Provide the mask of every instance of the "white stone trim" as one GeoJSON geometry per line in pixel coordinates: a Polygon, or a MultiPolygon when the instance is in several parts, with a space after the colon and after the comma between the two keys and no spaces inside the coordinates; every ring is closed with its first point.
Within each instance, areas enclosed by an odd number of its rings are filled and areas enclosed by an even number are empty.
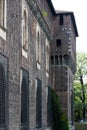
{"type": "Polygon", "coordinates": [[[6,23],[7,19],[7,0],[3,1],[5,2],[4,5],[5,6],[4,9],[4,26],[0,27],[0,37],[2,37],[5,41],[6,39],[6,30],[5,30],[7,26],[6,24],[8,23],[6,23]]]}
{"type": "Polygon", "coordinates": [[[0,37],[2,37],[5,41],[6,39],[6,31],[5,31],[0,28],[0,37]]]}
{"type": "Polygon", "coordinates": [[[28,54],[22,47],[22,55],[26,58],[28,58],[28,54]]]}
{"type": "MultiPolygon", "coordinates": [[[[46,39],[46,71],[48,71],[49,72],[49,55],[50,55],[50,46],[49,45],[48,39],[46,39]]],[[[47,74],[48,75],[48,74],[47,74]]],[[[48,77],[48,76],[47,76],[48,77]]]]}
{"type": "Polygon", "coordinates": [[[4,18],[4,28],[8,27],[7,26],[7,21],[6,23],[7,19],[7,0],[5,0],[5,5],[4,18]]]}
{"type": "Polygon", "coordinates": [[[28,8],[27,4],[25,0],[22,0],[22,19],[21,23],[22,31],[22,55],[26,58],[28,58],[28,26],[27,29],[27,37],[26,35],[27,39],[27,50],[24,49],[23,44],[24,46],[23,41],[23,31],[24,21],[23,17],[24,19],[23,14],[24,16],[24,11],[26,11],[27,21],[27,26],[28,24],[28,8]]]}
{"type": "Polygon", "coordinates": [[[49,74],[46,70],[46,77],[49,78],[49,74]]]}
{"type": "Polygon", "coordinates": [[[37,61],[37,68],[39,71],[41,67],[39,63],[37,61]]]}
{"type": "Polygon", "coordinates": [[[38,61],[40,63],[41,62],[41,29],[38,23],[37,23],[37,25],[36,25],[36,61],[38,61]],[[39,39],[38,39],[38,33],[39,33],[39,39]],[[39,40],[39,41],[38,41],[39,40]]]}

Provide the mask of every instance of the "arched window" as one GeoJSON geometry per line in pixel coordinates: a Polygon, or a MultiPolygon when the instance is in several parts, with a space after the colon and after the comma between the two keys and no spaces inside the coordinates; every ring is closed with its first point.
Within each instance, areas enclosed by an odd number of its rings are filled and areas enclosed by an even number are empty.
{"type": "Polygon", "coordinates": [[[26,10],[24,10],[23,17],[23,22],[24,20],[23,27],[23,48],[26,52],[28,48],[28,29],[27,31],[28,26],[28,22],[27,19],[28,21],[27,16],[26,10]]]}
{"type": "Polygon", "coordinates": [[[58,65],[58,57],[59,56],[55,55],[55,65],[58,65]]]}
{"type": "Polygon", "coordinates": [[[3,67],[1,63],[0,66],[0,125],[5,125],[5,90],[6,86],[5,81],[5,72],[3,67]]]}
{"type": "Polygon", "coordinates": [[[26,79],[24,78],[23,77],[22,84],[21,97],[21,123],[26,123],[27,121],[27,103],[26,100],[27,102],[27,97],[26,84],[26,79]]]}
{"type": "Polygon", "coordinates": [[[22,70],[22,78],[21,91],[21,127],[27,129],[28,129],[29,125],[29,86],[28,82],[29,78],[28,80],[29,76],[28,78],[28,72],[24,70],[22,70]]]}
{"type": "Polygon", "coordinates": [[[61,47],[61,39],[57,39],[56,41],[56,45],[57,47],[61,47]]]}
{"type": "Polygon", "coordinates": [[[54,65],[54,57],[52,56],[50,57],[51,65],[54,65]]]}
{"type": "Polygon", "coordinates": [[[39,128],[42,126],[42,83],[40,79],[39,81],[38,77],[36,81],[37,81],[37,85],[36,88],[37,86],[36,97],[36,127],[39,128]]]}
{"type": "Polygon", "coordinates": [[[62,64],[63,60],[62,62],[62,55],[59,55],[60,64],[62,64]]]}

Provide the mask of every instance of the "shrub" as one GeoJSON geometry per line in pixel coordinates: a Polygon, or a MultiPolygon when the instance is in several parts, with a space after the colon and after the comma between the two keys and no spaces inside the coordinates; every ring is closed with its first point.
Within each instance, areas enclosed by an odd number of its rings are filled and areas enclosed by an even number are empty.
{"type": "Polygon", "coordinates": [[[53,116],[52,125],[52,130],[69,130],[69,127],[67,119],[61,108],[58,98],[58,97],[54,91],[52,89],[52,95],[51,93],[52,97],[52,118],[53,116]]]}

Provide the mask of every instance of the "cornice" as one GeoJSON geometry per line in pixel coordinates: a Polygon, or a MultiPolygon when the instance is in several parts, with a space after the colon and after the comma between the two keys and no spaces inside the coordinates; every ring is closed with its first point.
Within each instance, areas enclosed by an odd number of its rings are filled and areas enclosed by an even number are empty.
{"type": "Polygon", "coordinates": [[[38,22],[43,31],[46,35],[49,41],[53,40],[52,39],[52,35],[50,30],[46,22],[42,13],[41,13],[36,1],[37,0],[26,0],[27,4],[28,4],[30,9],[32,12],[34,16],[38,22]]]}

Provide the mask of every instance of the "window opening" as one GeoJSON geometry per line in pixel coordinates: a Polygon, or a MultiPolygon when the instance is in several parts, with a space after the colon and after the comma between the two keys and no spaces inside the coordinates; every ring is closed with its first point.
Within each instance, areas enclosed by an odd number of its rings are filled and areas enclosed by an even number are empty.
{"type": "Polygon", "coordinates": [[[62,63],[62,55],[59,56],[60,62],[61,65],[62,63]]]}
{"type": "Polygon", "coordinates": [[[41,127],[42,123],[42,84],[41,80],[37,79],[37,85],[36,98],[36,127],[39,128],[41,127]]]}
{"type": "Polygon", "coordinates": [[[29,126],[29,84],[28,80],[29,80],[28,72],[24,70],[22,70],[22,78],[21,91],[21,129],[23,129],[23,128],[27,130],[29,126]]]}
{"type": "Polygon", "coordinates": [[[60,25],[63,25],[63,15],[60,15],[60,25]]]}
{"type": "Polygon", "coordinates": [[[56,54],[55,59],[55,65],[58,65],[58,56],[56,54]]]}
{"type": "Polygon", "coordinates": [[[54,65],[54,57],[52,56],[50,57],[51,63],[51,65],[54,65]]]}
{"type": "Polygon", "coordinates": [[[57,39],[56,42],[57,47],[61,47],[61,40],[59,39],[57,39]]]}
{"type": "Polygon", "coordinates": [[[6,86],[5,81],[5,72],[3,67],[1,63],[0,66],[0,125],[5,125],[5,90],[6,86]]]}

